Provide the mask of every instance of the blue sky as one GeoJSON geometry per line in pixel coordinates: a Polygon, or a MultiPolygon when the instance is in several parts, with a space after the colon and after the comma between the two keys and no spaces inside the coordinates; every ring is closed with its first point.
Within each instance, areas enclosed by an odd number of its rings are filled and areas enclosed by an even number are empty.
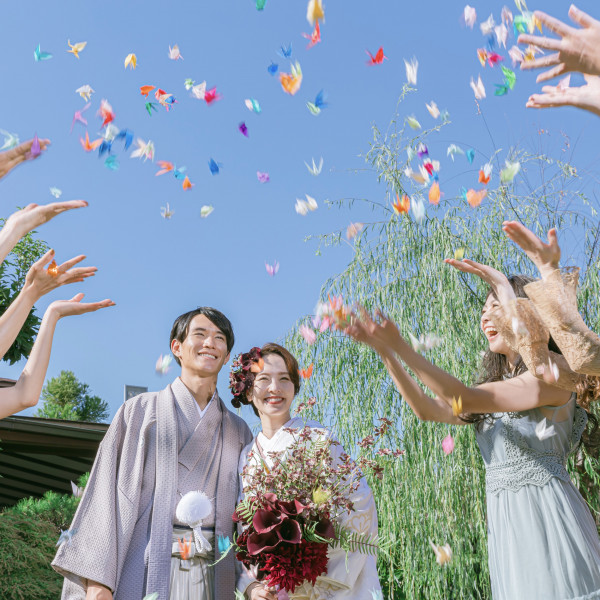
{"type": "MultiPolygon", "coordinates": [[[[305,1],[268,0],[264,11],[258,12],[251,0],[156,2],[30,2],[7,3],[3,8],[0,127],[27,139],[35,132],[52,140],[52,147],[38,162],[22,166],[0,183],[3,216],[30,202],[50,203],[49,186],[63,189],[62,199],[85,198],[91,206],[59,217],[39,231],[62,261],[82,252],[100,270],[94,279],[56,291],[37,304],[40,315],[50,301],[84,291],[88,300],[111,297],[118,306],[94,314],[65,319],[58,324],[48,376],[69,368],[110,405],[111,417],[122,403],[124,383],[161,389],[177,371],[160,378],[153,370],[158,355],[168,352],[168,338],[173,319],[198,305],[215,305],[232,319],[237,339],[234,353],[283,337],[298,317],[312,312],[326,278],[342,270],[351,257],[352,247],[327,248],[318,256],[318,243],[304,241],[306,236],[346,228],[351,221],[369,221],[371,211],[357,204],[351,209],[326,208],[324,200],[352,197],[385,201],[385,190],[360,156],[369,150],[372,123],[386,129],[406,78],[403,58],[418,57],[418,90],[402,105],[403,114],[414,114],[425,127],[435,124],[424,105],[432,100],[449,111],[452,123],[431,141],[429,152],[442,161],[440,184],[448,198],[458,194],[461,177],[476,183],[477,171],[493,152],[493,144],[475,104],[469,80],[481,73],[489,96],[480,103],[495,144],[505,153],[512,144],[538,145],[541,127],[549,132],[544,141],[559,154],[565,131],[570,137],[574,163],[583,171],[596,169],[598,119],[575,109],[536,111],[524,108],[528,95],[538,88],[534,74],[517,72],[517,87],[503,98],[493,97],[493,83],[502,81],[499,71],[480,67],[475,51],[486,44],[477,24],[472,32],[461,23],[464,2],[409,3],[392,0],[372,2],[327,0],[321,43],[308,51],[301,32],[310,32],[305,1]],[[185,165],[194,187],[186,193],[171,175],[155,177],[158,166],[132,158],[115,145],[121,169],[110,172],[94,154],[84,153],[77,139],[86,131],[79,123],[69,135],[73,113],[86,103],[74,91],[86,83],[96,91],[86,115],[92,139],[101,129],[96,113],[103,97],[114,107],[117,125],[156,145],[156,158],[185,165]],[[290,43],[305,75],[299,93],[289,97],[266,68],[273,59],[286,72],[290,61],[277,55],[280,45],[290,43]],[[143,85],[155,85],[173,93],[179,103],[168,114],[163,108],[149,117],[138,89],[143,85]],[[183,84],[186,77],[215,86],[224,98],[210,106],[190,97],[183,84]],[[453,142],[477,152],[473,166],[458,157],[454,166],[446,156],[446,146],[453,142]],[[316,197],[320,209],[303,217],[294,212],[295,199],[306,194],[316,197]],[[315,118],[305,104],[324,88],[330,105],[315,118]],[[388,58],[381,66],[366,66],[366,48],[374,53],[382,45],[388,58]],[[323,174],[312,178],[303,163],[324,156],[323,174]],[[88,42],[79,60],[67,53],[67,40],[88,42]],[[45,62],[33,62],[33,51],[38,43],[55,57],[45,62]],[[244,98],[256,97],[263,108],[260,116],[246,110],[244,98]],[[138,69],[125,71],[122,60],[132,51],[137,55],[138,69]],[[268,277],[263,263],[276,260],[282,265],[276,277],[268,277]],[[167,48],[178,43],[184,61],[170,61],[167,48]],[[212,157],[223,165],[219,175],[211,175],[207,162],[212,157]],[[168,201],[174,214],[171,220],[161,219],[160,208],[168,201]],[[263,185],[256,180],[256,170],[270,172],[271,181],[263,185]],[[207,219],[200,219],[200,207],[208,203],[216,208],[207,219]],[[237,128],[242,120],[248,125],[249,138],[242,137],[237,128]]],[[[498,21],[503,2],[472,2],[481,23],[492,11],[498,21]]],[[[546,0],[543,10],[567,20],[568,1],[546,0]]],[[[17,378],[24,364],[3,365],[2,376],[17,378]]],[[[228,400],[226,368],[220,376],[220,394],[228,400]]],[[[587,0],[578,6],[593,13],[596,5],[587,0]]],[[[581,184],[591,196],[595,183],[590,180],[581,184]]]]}

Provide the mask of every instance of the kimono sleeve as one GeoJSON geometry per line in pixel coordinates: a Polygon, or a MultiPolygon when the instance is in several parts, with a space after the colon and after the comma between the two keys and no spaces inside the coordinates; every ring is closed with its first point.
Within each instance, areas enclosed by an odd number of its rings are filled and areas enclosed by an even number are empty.
{"type": "Polygon", "coordinates": [[[117,479],[123,442],[127,426],[125,420],[125,404],[117,413],[100,445],[88,482],[70,528],[73,533],[72,539],[60,546],[51,567],[66,578],[63,594],[63,600],[72,600],[84,598],[88,579],[97,582],[109,588],[114,592],[118,581],[119,567],[123,557],[119,557],[119,549],[122,553],[127,550],[118,547],[123,529],[128,527],[126,521],[134,517],[130,500],[118,488],[117,479]]]}
{"type": "MultiPolygon", "coordinates": [[[[332,589],[348,590],[353,589],[357,580],[365,568],[369,555],[358,552],[347,552],[339,548],[329,548],[329,559],[327,575],[320,576],[317,581],[317,586],[324,584],[332,589]]],[[[337,518],[337,522],[343,527],[357,533],[370,537],[378,536],[378,522],[376,506],[373,495],[364,477],[361,477],[358,489],[350,494],[350,499],[353,503],[355,509],[349,513],[345,511],[337,518]]],[[[332,452],[338,455],[344,451],[339,445],[333,447],[332,452]]]]}

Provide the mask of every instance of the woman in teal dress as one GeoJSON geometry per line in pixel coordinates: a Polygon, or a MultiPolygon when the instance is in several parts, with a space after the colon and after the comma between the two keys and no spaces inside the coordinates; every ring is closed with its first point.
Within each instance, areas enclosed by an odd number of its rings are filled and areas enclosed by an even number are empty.
{"type": "Polygon", "coordinates": [[[374,320],[364,311],[359,319],[355,314],[345,332],[351,337],[372,347],[380,356],[401,395],[419,419],[459,425],[475,424],[477,439],[486,468],[488,543],[491,586],[494,600],[600,600],[600,537],[589,508],[570,479],[565,467],[567,458],[578,446],[583,435],[585,444],[596,444],[598,422],[579,405],[590,401],[590,390],[582,387],[577,375],[570,370],[525,297],[523,286],[532,279],[514,275],[510,280],[494,269],[471,261],[447,259],[448,263],[459,270],[480,276],[491,288],[481,314],[480,326],[490,345],[483,362],[484,378],[478,386],[468,386],[422,357],[401,336],[396,325],[379,312],[374,320]],[[435,396],[427,395],[401,364],[401,359],[435,396]],[[528,364],[545,364],[547,369],[533,373],[526,368],[528,364]],[[548,357],[551,362],[541,363],[540,356],[548,357]]]}

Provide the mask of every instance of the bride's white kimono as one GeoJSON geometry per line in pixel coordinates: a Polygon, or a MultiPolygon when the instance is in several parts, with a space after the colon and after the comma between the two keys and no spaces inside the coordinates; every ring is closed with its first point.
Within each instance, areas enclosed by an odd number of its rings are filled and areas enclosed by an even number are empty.
{"type": "MultiPolygon", "coordinates": [[[[315,586],[306,583],[296,589],[290,596],[291,600],[371,600],[382,596],[376,593],[381,590],[376,567],[376,557],[356,552],[347,554],[339,548],[334,549],[330,547],[328,551],[329,560],[327,574],[319,577],[315,586]]],[[[332,433],[315,421],[304,421],[296,416],[283,425],[270,440],[261,433],[242,451],[240,458],[239,474],[246,465],[260,467],[260,453],[256,444],[257,440],[269,467],[273,467],[273,460],[268,456],[268,452],[281,452],[290,447],[294,440],[292,434],[283,430],[291,428],[299,430],[308,425],[317,435],[332,437],[332,433]],[[248,455],[252,450],[253,455],[249,460],[248,455]]],[[[354,504],[354,510],[349,515],[346,510],[336,519],[344,527],[369,536],[376,535],[378,530],[377,513],[373,495],[364,477],[362,477],[358,490],[349,497],[354,504]]],[[[237,588],[242,594],[252,582],[256,581],[244,567],[238,579],[237,588]]],[[[341,445],[331,445],[334,460],[344,452],[341,445]]],[[[240,489],[244,490],[246,480],[242,478],[240,489]]]]}

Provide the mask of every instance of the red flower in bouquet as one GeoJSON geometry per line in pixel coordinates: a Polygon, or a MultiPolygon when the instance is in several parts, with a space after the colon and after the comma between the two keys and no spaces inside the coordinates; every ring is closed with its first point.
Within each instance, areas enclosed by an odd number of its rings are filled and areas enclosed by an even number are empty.
{"type": "Polygon", "coordinates": [[[265,582],[271,586],[276,586],[289,592],[294,592],[296,587],[307,581],[314,585],[319,576],[327,573],[328,558],[327,554],[328,544],[313,542],[302,539],[300,544],[290,545],[286,544],[279,547],[277,553],[268,554],[262,569],[265,573],[265,582]]]}

